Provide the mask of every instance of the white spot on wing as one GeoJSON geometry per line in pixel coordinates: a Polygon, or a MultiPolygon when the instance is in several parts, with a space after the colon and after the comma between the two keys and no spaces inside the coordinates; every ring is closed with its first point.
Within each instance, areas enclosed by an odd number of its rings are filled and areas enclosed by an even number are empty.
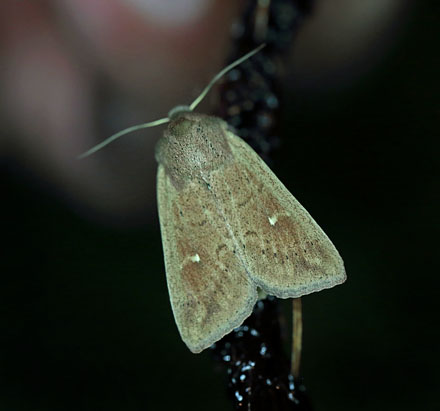
{"type": "Polygon", "coordinates": [[[191,261],[196,263],[200,262],[200,258],[198,254],[196,252],[196,254],[190,257],[190,259],[191,261]]]}
{"type": "Polygon", "coordinates": [[[272,215],[274,216],[268,218],[269,222],[272,226],[274,226],[278,220],[277,216],[276,215],[272,215]]]}

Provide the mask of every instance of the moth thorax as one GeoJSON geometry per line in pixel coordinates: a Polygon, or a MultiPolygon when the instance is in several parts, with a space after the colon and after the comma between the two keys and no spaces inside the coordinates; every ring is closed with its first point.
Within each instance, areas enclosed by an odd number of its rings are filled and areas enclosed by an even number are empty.
{"type": "Polygon", "coordinates": [[[165,167],[167,173],[172,179],[175,184],[179,186],[184,185],[188,179],[198,179],[206,177],[213,170],[221,166],[226,162],[230,160],[232,155],[225,136],[226,124],[219,118],[192,113],[181,113],[171,120],[163,137],[159,142],[156,151],[156,160],[165,167]]]}

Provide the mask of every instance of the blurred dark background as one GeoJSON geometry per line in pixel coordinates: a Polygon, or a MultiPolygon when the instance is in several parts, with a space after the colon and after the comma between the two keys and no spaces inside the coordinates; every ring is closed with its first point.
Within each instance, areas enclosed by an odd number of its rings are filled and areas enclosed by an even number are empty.
{"type": "MultiPolygon", "coordinates": [[[[321,67],[293,54],[284,97],[281,149],[274,154],[273,165],[279,177],[324,229],[345,259],[348,279],[346,284],[304,298],[304,346],[302,372],[315,410],[437,410],[440,406],[438,292],[440,284],[438,265],[438,213],[439,83],[438,43],[440,26],[438,1],[425,1],[395,12],[382,37],[361,53],[364,57],[321,67]]],[[[4,214],[4,245],[0,297],[0,411],[57,410],[227,410],[232,408],[225,395],[224,372],[216,370],[208,352],[193,356],[179,338],[168,300],[158,222],[155,215],[154,178],[155,166],[150,146],[137,146],[140,134],[83,166],[74,164],[70,173],[93,181],[93,172],[107,166],[108,174],[84,191],[62,171],[65,157],[71,158],[92,142],[135,121],[152,120],[194,92],[193,76],[200,88],[222,63],[222,54],[210,45],[206,65],[202,57],[193,64],[204,64],[203,69],[184,68],[187,78],[183,89],[171,81],[162,100],[148,103],[148,92],[128,90],[100,67],[94,75],[92,128],[97,136],[68,147],[67,154],[46,156],[50,150],[37,154],[24,148],[28,143],[36,147],[46,128],[38,122],[31,132],[17,124],[28,119],[17,103],[12,114],[7,91],[2,94],[3,119],[6,124],[1,146],[4,214]],[[101,184],[106,188],[90,202],[88,194],[101,184]],[[126,194],[131,200],[113,207],[111,201],[126,194]],[[132,165],[127,175],[119,175],[128,163],[144,162],[147,166],[132,165]],[[119,117],[119,110],[127,100],[135,115],[127,107],[119,117]],[[130,191],[118,188],[135,180],[130,191]],[[132,194],[145,185],[146,194],[132,194]],[[92,171],[81,176],[80,166],[92,171]]],[[[7,22],[3,20],[3,68],[10,62],[7,22]]],[[[65,16],[66,10],[59,6],[38,13],[38,24],[53,14],[65,16]]],[[[3,9],[19,20],[27,10],[12,7],[3,9]]],[[[62,32],[75,46],[71,29],[62,32]]],[[[299,47],[309,49],[299,33],[299,47]]],[[[80,67],[88,74],[92,63],[80,67]]],[[[225,19],[234,19],[233,7],[225,19]]],[[[220,50],[227,50],[227,35],[220,50]]],[[[196,43],[201,53],[206,43],[196,43]]],[[[80,54],[76,46],[72,61],[80,54]]],[[[173,51],[179,59],[185,52],[173,51]]],[[[159,53],[166,62],[166,50],[159,53]]],[[[93,59],[85,52],[82,59],[93,59]]]]}

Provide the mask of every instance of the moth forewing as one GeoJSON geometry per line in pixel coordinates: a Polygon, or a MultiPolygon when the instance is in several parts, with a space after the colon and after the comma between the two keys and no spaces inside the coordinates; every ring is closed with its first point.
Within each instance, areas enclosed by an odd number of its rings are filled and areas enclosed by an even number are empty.
{"type": "Polygon", "coordinates": [[[168,285],[174,316],[183,340],[193,352],[200,352],[240,325],[245,318],[250,315],[257,298],[257,287],[270,294],[283,298],[296,297],[336,285],[346,280],[342,260],[332,243],[311,217],[251,148],[242,140],[227,130],[227,124],[218,118],[192,113],[181,113],[171,121],[156,151],[156,157],[159,163],[158,178],[158,204],[168,285]]]}
{"type": "Polygon", "coordinates": [[[213,197],[203,180],[194,179],[177,188],[173,183],[172,178],[167,174],[164,166],[160,165],[158,172],[158,205],[164,252],[167,281],[174,317],[182,338],[192,352],[197,353],[210,346],[243,322],[250,314],[257,299],[256,288],[235,252],[235,246],[213,197]]]}
{"type": "Polygon", "coordinates": [[[327,236],[310,215],[293,196],[250,146],[231,132],[224,130],[234,159],[234,165],[224,170],[221,178],[212,188],[218,198],[230,197],[230,203],[219,202],[219,206],[230,226],[248,273],[255,283],[269,294],[282,298],[293,298],[332,287],[345,281],[346,277],[343,261],[338,252],[327,236]]]}

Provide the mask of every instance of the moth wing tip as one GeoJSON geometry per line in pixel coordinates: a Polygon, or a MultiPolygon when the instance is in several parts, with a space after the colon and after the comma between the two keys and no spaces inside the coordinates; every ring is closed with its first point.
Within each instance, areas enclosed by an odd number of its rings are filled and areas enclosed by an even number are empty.
{"type": "Polygon", "coordinates": [[[250,295],[244,306],[243,310],[241,311],[231,320],[224,326],[220,328],[215,332],[211,334],[204,338],[196,339],[197,340],[181,337],[191,352],[195,354],[199,354],[203,351],[219,341],[225,336],[241,325],[252,313],[255,305],[258,299],[257,286],[255,286],[254,292],[250,295]]]}

